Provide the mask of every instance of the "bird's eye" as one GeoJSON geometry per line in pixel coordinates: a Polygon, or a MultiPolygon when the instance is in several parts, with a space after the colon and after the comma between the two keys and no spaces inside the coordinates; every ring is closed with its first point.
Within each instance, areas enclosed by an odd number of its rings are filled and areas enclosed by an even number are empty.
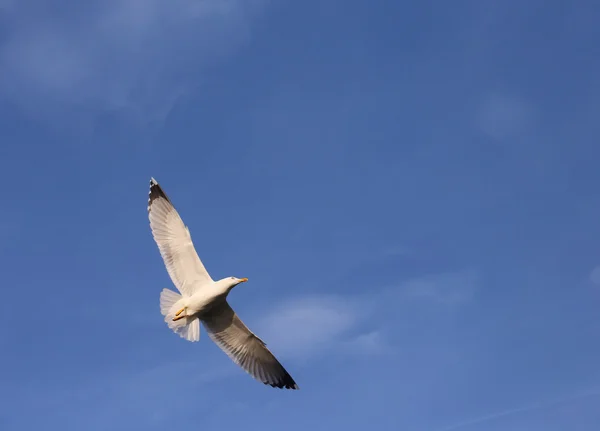
{"type": "Polygon", "coordinates": [[[232,280],[236,278],[234,277],[230,277],[232,280]]]}

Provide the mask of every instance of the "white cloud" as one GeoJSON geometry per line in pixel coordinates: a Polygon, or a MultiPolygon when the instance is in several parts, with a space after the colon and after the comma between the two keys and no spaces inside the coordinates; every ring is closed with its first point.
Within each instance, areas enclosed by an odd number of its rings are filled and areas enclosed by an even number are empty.
{"type": "Polygon", "coordinates": [[[343,335],[356,325],[361,316],[361,310],[349,301],[337,296],[310,296],[312,297],[299,298],[275,307],[275,311],[263,318],[258,326],[260,330],[259,334],[277,353],[283,356],[308,356],[319,350],[330,348],[342,340],[343,335]]]}
{"type": "Polygon", "coordinates": [[[4,14],[9,24],[0,47],[0,95],[36,114],[48,115],[56,109],[91,109],[120,110],[145,121],[164,118],[178,97],[197,84],[206,63],[228,52],[247,38],[250,23],[263,6],[265,0],[94,0],[84,3],[73,2],[72,7],[49,9],[43,0],[24,0],[4,9],[4,14]]]}
{"type": "Polygon", "coordinates": [[[462,271],[433,274],[415,278],[388,289],[371,289],[369,293],[342,295],[316,295],[291,299],[282,304],[274,306],[272,312],[261,319],[256,327],[256,333],[264,340],[277,356],[287,356],[297,358],[305,358],[333,350],[341,351],[346,353],[379,354],[389,351],[392,347],[384,335],[385,326],[396,318],[398,305],[409,300],[421,299],[452,307],[459,306],[472,299],[481,279],[475,270],[462,271]]]}

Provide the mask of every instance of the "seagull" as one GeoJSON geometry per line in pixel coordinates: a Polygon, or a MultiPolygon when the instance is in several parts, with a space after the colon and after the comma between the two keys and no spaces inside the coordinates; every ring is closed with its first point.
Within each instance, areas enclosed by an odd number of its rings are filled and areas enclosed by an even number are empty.
{"type": "Polygon", "coordinates": [[[155,179],[151,177],[148,204],[148,214],[153,238],[157,244],[168,273],[173,283],[180,293],[166,288],[162,290],[160,297],[160,310],[168,327],[181,337],[191,342],[199,342],[201,322],[209,336],[233,361],[255,379],[272,387],[298,390],[298,386],[290,375],[266,346],[265,342],[249,330],[227,302],[227,297],[234,287],[249,280],[247,278],[227,277],[217,281],[213,280],[205,268],[196,251],[188,228],[161,187],[155,179]]]}

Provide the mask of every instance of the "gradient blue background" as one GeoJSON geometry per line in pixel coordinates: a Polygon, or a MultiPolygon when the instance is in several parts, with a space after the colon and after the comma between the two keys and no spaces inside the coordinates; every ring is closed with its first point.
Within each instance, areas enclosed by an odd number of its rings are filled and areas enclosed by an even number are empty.
{"type": "Polygon", "coordinates": [[[111,430],[220,429],[467,431],[597,431],[600,423],[600,56],[600,3],[593,1],[460,0],[452,2],[292,0],[99,0],[89,1],[1,0],[0,5],[0,275],[0,429],[5,430],[111,430]],[[187,343],[168,330],[158,310],[159,291],[171,284],[149,230],[146,207],[149,177],[158,179],[190,228],[198,252],[213,277],[248,277],[251,281],[234,291],[229,301],[249,327],[263,337],[300,385],[301,391],[281,391],[260,385],[240,370],[202,333],[200,344],[187,343]]]}

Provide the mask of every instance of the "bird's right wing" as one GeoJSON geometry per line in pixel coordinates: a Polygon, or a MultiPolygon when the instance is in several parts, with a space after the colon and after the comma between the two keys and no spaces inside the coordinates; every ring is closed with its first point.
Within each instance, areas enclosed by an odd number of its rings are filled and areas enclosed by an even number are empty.
{"type": "Polygon", "coordinates": [[[150,187],[148,205],[148,214],[153,237],[158,247],[170,277],[177,289],[185,296],[191,296],[197,287],[213,281],[201,261],[195,249],[188,229],[183,222],[178,213],[158,183],[152,178],[150,182],[150,187]]]}
{"type": "Polygon", "coordinates": [[[266,346],[266,344],[246,327],[226,301],[214,307],[209,313],[202,316],[202,322],[205,327],[210,338],[237,364],[253,377],[265,384],[274,387],[292,389],[299,389],[297,384],[266,346]]]}

